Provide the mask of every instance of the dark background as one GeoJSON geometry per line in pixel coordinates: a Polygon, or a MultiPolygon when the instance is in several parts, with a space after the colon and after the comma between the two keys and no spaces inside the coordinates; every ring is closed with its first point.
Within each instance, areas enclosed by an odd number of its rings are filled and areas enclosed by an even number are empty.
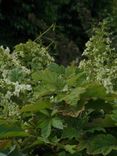
{"type": "Polygon", "coordinates": [[[50,52],[55,58],[57,63],[60,63],[66,65],[73,61],[76,57],[80,57],[85,47],[85,44],[91,35],[92,33],[92,28],[96,26],[101,21],[105,18],[112,13],[113,5],[113,0],[0,0],[0,44],[5,46],[9,46],[11,48],[18,43],[27,41],[29,39],[35,40],[40,34],[44,32],[50,27],[51,27],[41,38],[42,43],[46,46],[50,46],[50,52]],[[56,27],[53,31],[52,23],[56,27]]]}

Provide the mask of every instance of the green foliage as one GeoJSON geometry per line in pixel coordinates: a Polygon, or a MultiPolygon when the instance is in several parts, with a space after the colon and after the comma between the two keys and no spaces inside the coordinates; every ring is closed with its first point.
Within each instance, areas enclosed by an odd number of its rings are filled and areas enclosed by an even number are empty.
{"type": "Polygon", "coordinates": [[[29,42],[23,43],[25,44],[21,43],[15,46],[15,48],[13,52],[13,54],[16,58],[16,59],[20,60],[21,65],[27,67],[28,69],[32,69],[32,71],[35,70],[40,70],[45,67],[53,61],[54,61],[52,57],[51,58],[47,51],[47,49],[43,47],[39,44],[36,43],[32,41],[27,41],[29,42]]]}
{"type": "Polygon", "coordinates": [[[87,57],[87,59],[84,59],[80,64],[80,68],[86,71],[87,73],[88,79],[94,80],[97,81],[103,85],[107,90],[107,92],[112,92],[117,89],[116,86],[117,88],[116,80],[117,82],[117,70],[116,72],[117,66],[117,56],[116,49],[112,47],[111,34],[109,28],[109,22],[106,20],[105,19],[95,31],[95,33],[88,42],[87,41],[85,52],[84,50],[83,56],[87,57]]]}
{"type": "Polygon", "coordinates": [[[2,46],[0,49],[0,151],[2,156],[17,156],[15,155],[24,156],[35,156],[40,155],[44,156],[48,155],[65,156],[79,156],[102,155],[116,155],[117,149],[117,137],[116,133],[117,129],[117,108],[116,104],[117,100],[117,93],[114,89],[116,80],[116,55],[115,50],[111,48],[110,39],[110,35],[107,28],[108,23],[103,22],[100,28],[96,29],[96,33],[90,40],[84,53],[89,58],[80,64],[80,68],[73,64],[69,66],[65,67],[62,65],[58,65],[54,63],[54,59],[49,55],[47,49],[40,44],[30,41],[16,45],[12,53],[8,48],[4,49],[2,46]],[[108,79],[110,80],[105,84],[105,82],[108,79]],[[101,72],[102,68],[105,73],[101,72]],[[112,66],[110,63],[113,61],[112,66]]]}
{"type": "Polygon", "coordinates": [[[0,95],[1,115],[3,114],[4,116],[12,118],[15,114],[18,117],[20,113],[19,110],[20,105],[22,105],[25,103],[26,103],[31,100],[30,95],[33,89],[32,90],[31,77],[31,73],[32,73],[34,69],[35,71],[38,70],[42,69],[48,65],[49,63],[53,61],[53,60],[47,52],[46,48],[42,47],[34,42],[30,41],[26,42],[28,43],[17,45],[15,49],[11,54],[9,48],[4,49],[2,46],[0,49],[0,75],[1,73],[0,80],[0,88],[1,90],[0,95]],[[35,68],[34,66],[34,61],[36,64],[36,60],[38,60],[38,65],[37,63],[35,68]],[[26,58],[29,61],[26,65],[26,58]],[[24,95],[27,94],[27,96],[24,95]]]}
{"type": "Polygon", "coordinates": [[[31,41],[29,41],[25,44],[17,45],[12,53],[9,53],[9,48],[5,49],[1,46],[0,52],[1,56],[0,65],[0,70],[1,74],[0,81],[0,107],[0,137],[1,141],[0,148],[1,155],[9,155],[30,156],[43,155],[47,155],[68,156],[74,155],[84,156],[101,154],[106,155],[111,154],[112,151],[116,152],[117,148],[117,144],[116,127],[117,123],[116,116],[116,110],[115,112],[117,93],[107,93],[104,87],[96,81],[91,81],[87,79],[87,72],[84,71],[73,65],[67,67],[56,65],[58,64],[52,63],[53,59],[49,56],[46,49],[31,41]]]}
{"type": "Polygon", "coordinates": [[[116,147],[117,143],[117,141],[112,135],[106,134],[108,135],[102,134],[100,134],[96,136],[91,138],[89,142],[89,140],[84,142],[85,145],[83,145],[83,143],[80,143],[84,146],[86,146],[87,150],[87,153],[90,154],[96,155],[98,154],[107,155],[113,150],[117,150],[117,145],[116,147]]]}

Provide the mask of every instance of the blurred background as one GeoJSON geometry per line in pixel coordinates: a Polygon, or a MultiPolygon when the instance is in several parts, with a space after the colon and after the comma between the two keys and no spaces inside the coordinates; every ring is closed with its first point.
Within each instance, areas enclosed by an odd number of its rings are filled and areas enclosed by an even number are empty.
{"type": "Polygon", "coordinates": [[[113,16],[113,13],[116,12],[115,6],[116,0],[0,0],[0,45],[8,46],[12,48],[17,44],[21,42],[26,42],[28,39],[35,40],[38,42],[42,42],[42,44],[49,47],[50,54],[54,56],[56,60],[56,62],[61,64],[66,65],[73,61],[79,56],[79,59],[85,47],[85,44],[88,40],[92,34],[93,28],[98,25],[98,23],[108,16],[113,16]]]}

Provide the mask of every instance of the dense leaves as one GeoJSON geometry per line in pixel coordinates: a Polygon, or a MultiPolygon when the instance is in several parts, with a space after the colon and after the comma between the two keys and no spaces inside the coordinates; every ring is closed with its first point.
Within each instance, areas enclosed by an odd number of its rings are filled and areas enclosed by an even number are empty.
{"type": "Polygon", "coordinates": [[[87,57],[87,59],[82,60],[80,63],[80,68],[85,70],[87,73],[88,78],[99,82],[100,83],[106,88],[107,92],[112,92],[117,89],[115,88],[117,87],[116,82],[117,77],[116,73],[117,59],[117,55],[116,50],[113,46],[111,38],[113,38],[114,37],[110,29],[111,28],[110,25],[109,20],[104,20],[100,25],[95,31],[95,33],[86,44],[86,48],[83,54],[83,56],[87,57]]]}
{"type": "MultiPolygon", "coordinates": [[[[29,155],[33,156],[40,153],[45,156],[47,151],[51,155],[83,155],[94,155],[98,154],[107,155],[111,153],[111,151],[116,151],[117,147],[116,125],[116,113],[114,109],[116,106],[116,100],[117,96],[116,93],[107,93],[105,88],[97,82],[88,80],[84,71],[73,65],[66,67],[58,65],[54,63],[47,62],[45,70],[42,62],[41,60],[41,67],[37,65],[35,69],[33,66],[28,66],[36,56],[37,50],[41,55],[41,51],[38,50],[39,45],[29,41],[28,43],[18,45],[12,54],[7,53],[2,47],[1,51],[3,58],[11,61],[10,67],[4,60],[1,60],[1,72],[3,72],[1,77],[1,97],[5,97],[0,103],[1,104],[0,137],[2,142],[1,147],[1,151],[5,156],[7,148],[7,156],[9,152],[11,156],[13,156],[14,153],[18,155],[29,155]],[[22,68],[31,71],[22,75],[22,68]],[[31,89],[27,90],[22,87],[29,84],[31,89]],[[29,45],[34,46],[35,51],[31,50],[29,45]],[[46,153],[41,149],[47,148],[46,153]],[[7,70],[8,74],[3,74],[7,70]],[[14,85],[17,85],[14,90],[14,85]],[[36,50],[35,46],[38,46],[36,50]],[[2,70],[4,66],[4,70],[2,70]]],[[[41,59],[43,59],[43,54],[37,62],[41,59]]],[[[48,59],[52,58],[47,55],[48,59]]]]}
{"type": "Polygon", "coordinates": [[[30,41],[16,45],[12,53],[9,48],[0,47],[0,153],[1,156],[46,156],[52,155],[61,156],[79,156],[102,155],[106,155],[110,156],[116,155],[117,151],[117,101],[116,82],[117,78],[116,73],[116,49],[112,49],[110,41],[111,37],[108,29],[108,24],[104,21],[100,27],[96,29],[96,33],[90,40],[84,53],[88,58],[80,63],[80,67],[76,66],[74,63],[69,66],[65,67],[62,65],[57,65],[52,57],[48,53],[47,49],[40,44],[30,41]],[[101,72],[102,68],[105,73],[101,72]],[[110,63],[113,61],[112,66],[110,63]]]}

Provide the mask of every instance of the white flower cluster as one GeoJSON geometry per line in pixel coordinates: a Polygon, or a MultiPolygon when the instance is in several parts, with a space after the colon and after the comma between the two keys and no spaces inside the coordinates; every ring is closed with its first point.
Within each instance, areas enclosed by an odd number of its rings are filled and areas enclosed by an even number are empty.
{"type": "Polygon", "coordinates": [[[12,92],[8,91],[7,91],[6,95],[5,95],[1,93],[0,94],[1,99],[0,100],[0,106],[4,107],[3,108],[2,112],[0,109],[0,113],[1,117],[5,118],[3,119],[10,118],[20,118],[20,113],[19,106],[10,99],[12,95],[12,92]]]}
{"type": "Polygon", "coordinates": [[[47,50],[47,49],[36,43],[32,41],[29,41],[24,44],[22,43],[16,46],[14,51],[13,54],[14,58],[17,58],[15,59],[20,60],[21,64],[29,69],[34,69],[32,70],[38,69],[36,70],[44,69],[42,68],[46,66],[55,60],[49,55],[49,54],[47,50]]]}
{"type": "Polygon", "coordinates": [[[48,54],[47,49],[36,43],[31,41],[29,41],[24,44],[20,44],[16,46],[14,51],[12,52],[11,53],[9,48],[4,48],[2,45],[0,48],[0,104],[1,108],[3,108],[2,112],[0,112],[1,115],[2,113],[4,117],[14,117],[12,116],[20,117],[19,105],[22,105],[32,100],[33,100],[33,96],[29,96],[33,93],[33,84],[31,76],[31,73],[44,68],[49,64],[54,61],[52,57],[48,54]]]}
{"type": "Polygon", "coordinates": [[[10,52],[10,51],[9,47],[6,47],[6,49],[2,46],[0,46],[0,50],[1,49],[7,54],[11,53],[10,52]]]}
{"type": "Polygon", "coordinates": [[[31,85],[27,84],[19,84],[17,81],[15,84],[15,91],[12,93],[15,95],[18,97],[19,97],[19,93],[22,92],[27,91],[25,90],[30,91],[32,90],[32,89],[31,85]]]}
{"type": "Polygon", "coordinates": [[[23,66],[21,66],[20,61],[16,60],[10,53],[10,49],[8,48],[5,49],[2,45],[0,48],[0,89],[1,87],[0,94],[0,107],[1,105],[4,109],[3,112],[3,116],[6,117],[13,117],[14,115],[18,117],[19,117],[19,107],[16,103],[12,101],[12,97],[15,96],[17,96],[17,98],[20,94],[20,92],[23,92],[27,90],[31,90],[31,85],[26,84],[22,84],[20,81],[21,84],[18,83],[20,82],[14,82],[9,79],[9,74],[12,74],[12,77],[17,75],[18,72],[22,73],[22,75],[24,75],[28,76],[30,74],[30,70],[23,66]],[[18,69],[16,73],[13,75],[12,73],[17,69],[18,69]]]}
{"type": "Polygon", "coordinates": [[[87,42],[85,51],[84,51],[83,55],[87,57],[87,60],[82,60],[80,63],[80,68],[84,70],[87,74],[88,79],[97,81],[104,85],[105,89],[106,87],[107,92],[112,92],[117,89],[117,83],[116,85],[117,77],[117,54],[114,48],[111,47],[110,33],[108,33],[107,28],[107,23],[104,21],[100,27],[96,29],[95,34],[91,39],[87,42]]]}
{"type": "Polygon", "coordinates": [[[9,109],[8,116],[10,117],[14,117],[15,116],[19,118],[20,116],[19,106],[13,103],[9,103],[9,105],[7,105],[8,111],[9,109]]]}

